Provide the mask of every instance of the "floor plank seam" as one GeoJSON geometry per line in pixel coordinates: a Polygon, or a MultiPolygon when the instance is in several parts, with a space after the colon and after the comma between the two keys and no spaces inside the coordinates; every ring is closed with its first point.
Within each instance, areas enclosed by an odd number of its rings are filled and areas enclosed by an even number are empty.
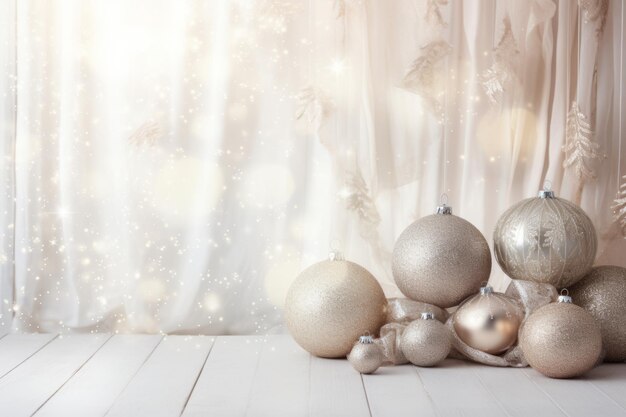
{"type": "Polygon", "coordinates": [[[369,416],[372,417],[372,412],[371,408],[367,391],[365,387],[364,379],[363,378],[363,374],[360,373],[361,384],[362,386],[365,397],[367,407],[368,407],[369,416]]]}
{"type": "Polygon", "coordinates": [[[112,334],[82,363],[55,391],[43,402],[43,403],[39,405],[37,409],[31,414],[31,417],[36,415],[50,400],[52,398],[73,378],[93,357],[112,339],[114,335],[112,334]]]}
{"type": "Polygon", "coordinates": [[[596,389],[596,390],[613,403],[619,408],[626,412],[626,408],[625,408],[611,397],[611,396],[606,393],[592,381],[586,381],[592,386],[596,389]]]}
{"type": "MultiPolygon", "coordinates": [[[[267,344],[267,337],[262,337],[263,346],[256,359],[255,368],[252,378],[255,382],[256,377],[259,367],[261,359],[266,350],[267,344]]],[[[245,409],[244,416],[249,414],[250,406],[251,399],[255,384],[253,382],[250,386],[249,392],[247,396],[246,408],[245,409]]],[[[310,412],[310,407],[309,410],[310,412]]]]}
{"type": "Polygon", "coordinates": [[[562,408],[558,402],[546,391],[535,381],[533,379],[528,373],[527,369],[521,369],[521,371],[530,381],[533,385],[543,393],[566,417],[571,417],[567,411],[562,408]]]}
{"type": "Polygon", "coordinates": [[[413,365],[407,365],[412,367],[415,374],[421,386],[422,386],[430,404],[432,409],[436,416],[440,416],[440,414],[437,410],[435,403],[429,391],[425,382],[419,373],[418,367],[413,365]]]}
{"type": "Polygon", "coordinates": [[[512,417],[511,415],[494,393],[487,387],[477,371],[475,369],[471,369],[472,373],[474,374],[477,379],[479,383],[483,388],[493,399],[493,400],[498,406],[507,416],[512,417]]]}
{"type": "Polygon", "coordinates": [[[0,380],[6,376],[23,364],[44,348],[53,341],[57,339],[59,335],[57,334],[52,338],[36,350],[30,355],[16,365],[8,371],[4,373],[4,374],[0,376],[0,380]]]}
{"type": "Polygon", "coordinates": [[[159,340],[154,347],[142,362],[133,375],[132,375],[124,386],[113,400],[103,415],[103,417],[107,415],[115,405],[117,401],[140,371],[153,354],[159,345],[161,344],[165,337],[162,336],[159,340]]]}
{"type": "Polygon", "coordinates": [[[183,415],[185,411],[189,401],[194,391],[200,377],[212,352],[216,342],[217,342],[218,337],[215,337],[199,370],[190,391],[186,398],[186,399],[179,415],[179,417],[183,415]]]}

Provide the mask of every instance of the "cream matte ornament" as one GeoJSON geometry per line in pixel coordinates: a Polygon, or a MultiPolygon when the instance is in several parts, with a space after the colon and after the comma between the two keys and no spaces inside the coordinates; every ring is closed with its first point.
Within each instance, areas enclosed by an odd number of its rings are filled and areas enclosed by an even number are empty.
{"type": "Polygon", "coordinates": [[[305,269],[295,280],[288,291],[285,306],[285,320],[290,333],[298,344],[313,355],[331,358],[345,357],[351,350],[355,340],[364,333],[377,334],[380,328],[385,322],[387,301],[381,287],[372,274],[358,264],[344,260],[337,254],[331,254],[331,260],[319,262],[305,269]]]}
{"type": "Polygon", "coordinates": [[[481,283],[488,280],[491,269],[491,255],[487,242],[479,230],[466,220],[452,214],[451,208],[445,204],[437,208],[437,214],[426,216],[414,222],[404,230],[396,242],[393,252],[392,266],[394,279],[400,290],[408,298],[446,308],[454,306],[479,289],[481,283]]]}
{"type": "Polygon", "coordinates": [[[600,325],[605,352],[604,361],[609,362],[621,362],[626,361],[626,268],[615,266],[599,266],[594,268],[581,280],[570,288],[570,292],[578,305],[588,311],[597,321],[600,325]]]}
{"type": "Polygon", "coordinates": [[[434,319],[433,313],[423,313],[421,318],[410,323],[405,329],[402,335],[400,344],[402,352],[409,361],[415,365],[425,367],[435,366],[448,356],[452,346],[451,339],[451,334],[447,327],[442,323],[434,319]]]}
{"type": "Polygon", "coordinates": [[[454,314],[453,321],[454,330],[461,340],[471,347],[493,355],[501,354],[514,345],[516,341],[519,327],[524,317],[524,312],[521,304],[512,298],[500,293],[494,293],[492,287],[486,286],[480,288],[479,294],[465,301],[454,314]]]}
{"type": "Polygon", "coordinates": [[[535,198],[525,199],[507,210],[497,222],[494,234],[494,251],[496,259],[505,273],[512,278],[550,284],[559,289],[573,285],[590,271],[596,255],[597,241],[595,229],[590,219],[580,207],[566,200],[556,197],[552,191],[545,189],[535,198]]]}
{"type": "Polygon", "coordinates": [[[347,358],[355,370],[363,374],[370,374],[376,371],[383,364],[383,353],[380,347],[376,344],[371,336],[368,335],[359,337],[359,342],[354,345],[347,358]]]}
{"type": "Polygon", "coordinates": [[[557,302],[541,307],[528,317],[522,326],[520,333],[520,346],[530,366],[547,376],[554,378],[569,378],[581,375],[592,369],[599,359],[602,347],[602,343],[600,327],[594,318],[582,308],[573,304],[571,297],[562,295],[557,302]]]}

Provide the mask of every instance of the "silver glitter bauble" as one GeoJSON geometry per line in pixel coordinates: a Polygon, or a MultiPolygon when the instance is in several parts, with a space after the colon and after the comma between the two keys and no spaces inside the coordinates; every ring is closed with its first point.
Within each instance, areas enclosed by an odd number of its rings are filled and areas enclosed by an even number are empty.
{"type": "Polygon", "coordinates": [[[596,319],[600,326],[605,353],[604,360],[608,362],[621,362],[626,361],[626,268],[615,266],[599,266],[593,268],[583,279],[569,289],[577,304],[589,312],[596,319]]]}
{"type": "Polygon", "coordinates": [[[315,356],[334,358],[346,356],[359,336],[365,333],[376,334],[385,321],[387,301],[380,285],[371,273],[355,263],[336,258],[333,260],[323,261],[306,268],[294,281],[287,294],[285,306],[285,318],[286,324],[295,341],[306,350],[315,356]]]}
{"type": "Polygon", "coordinates": [[[394,279],[402,293],[411,299],[432,304],[442,308],[446,308],[454,306],[479,289],[481,282],[488,280],[491,269],[491,255],[487,242],[479,230],[466,220],[451,214],[449,206],[438,207],[438,214],[427,216],[415,221],[402,232],[395,245],[393,252],[392,266],[394,279]]]}
{"type": "Polygon", "coordinates": [[[402,352],[409,361],[415,365],[426,367],[433,366],[437,364],[447,357],[451,349],[451,334],[447,327],[442,323],[434,319],[433,313],[424,313],[421,318],[410,323],[405,329],[402,335],[400,344],[402,352]]]}
{"type": "Polygon", "coordinates": [[[383,364],[383,353],[381,348],[376,344],[371,336],[361,336],[358,343],[354,345],[347,358],[355,370],[364,374],[369,374],[374,372],[383,364]]]}
{"type": "Polygon", "coordinates": [[[500,293],[495,293],[489,285],[481,288],[479,294],[463,302],[454,314],[453,319],[454,330],[461,340],[471,347],[490,354],[495,355],[502,353],[515,344],[519,327],[524,317],[524,312],[520,303],[512,298],[500,293]]]}
{"type": "Polygon", "coordinates": [[[566,296],[559,296],[559,302],[546,305],[538,309],[527,318],[520,331],[520,345],[525,358],[532,367],[547,376],[554,378],[569,378],[581,375],[592,369],[598,360],[601,353],[602,345],[600,327],[593,317],[582,308],[571,303],[571,298],[566,296]]]}
{"type": "Polygon", "coordinates": [[[542,283],[548,283],[558,288],[569,287],[583,277],[591,268],[595,258],[597,246],[596,232],[590,219],[580,207],[566,200],[555,197],[552,191],[542,190],[536,198],[525,199],[507,210],[498,220],[494,234],[494,253],[499,264],[505,273],[514,279],[529,280],[542,283]]]}

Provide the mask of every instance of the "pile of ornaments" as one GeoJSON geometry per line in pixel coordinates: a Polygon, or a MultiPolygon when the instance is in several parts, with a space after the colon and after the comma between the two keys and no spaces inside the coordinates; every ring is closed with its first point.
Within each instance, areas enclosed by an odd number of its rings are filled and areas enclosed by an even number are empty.
{"type": "Polygon", "coordinates": [[[330,259],[312,265],[299,275],[288,292],[285,307],[286,324],[296,342],[313,355],[330,358],[347,357],[357,371],[370,374],[385,364],[413,363],[418,366],[434,366],[450,355],[497,366],[531,366],[549,377],[568,378],[584,374],[600,361],[626,361],[626,268],[615,266],[592,267],[597,248],[596,233],[591,221],[581,208],[543,189],[537,197],[523,200],[505,212],[497,223],[494,235],[494,254],[501,268],[513,280],[506,293],[496,293],[487,283],[491,270],[491,255],[487,241],[477,228],[467,221],[452,214],[452,209],[443,203],[434,214],[421,218],[406,228],[397,241],[393,252],[392,265],[394,280],[407,299],[386,299],[382,289],[373,275],[360,265],[346,260],[339,253],[332,253],[330,259]]]}

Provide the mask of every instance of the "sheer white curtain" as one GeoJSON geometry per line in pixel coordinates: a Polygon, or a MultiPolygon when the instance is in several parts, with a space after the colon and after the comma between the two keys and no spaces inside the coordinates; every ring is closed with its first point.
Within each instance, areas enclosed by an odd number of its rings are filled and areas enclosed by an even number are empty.
{"type": "MultiPolygon", "coordinates": [[[[301,268],[325,257],[332,245],[375,273],[389,296],[399,295],[390,272],[389,255],[396,237],[412,220],[432,212],[444,192],[456,213],[473,222],[490,240],[497,217],[511,204],[535,194],[547,179],[560,196],[578,201],[594,221],[601,242],[597,262],[625,265],[626,244],[610,209],[618,188],[618,176],[626,173],[622,99],[624,7],[620,1],[547,0],[517,1],[374,0],[300,1],[36,1],[3,1],[1,19],[2,153],[0,216],[2,324],[18,331],[118,331],[208,333],[258,333],[281,331],[281,306],[286,289],[301,268]],[[566,120],[572,105],[593,134],[582,132],[598,149],[569,164],[566,146],[566,120]]],[[[491,282],[503,290],[508,280],[495,265],[491,282]]]]}

